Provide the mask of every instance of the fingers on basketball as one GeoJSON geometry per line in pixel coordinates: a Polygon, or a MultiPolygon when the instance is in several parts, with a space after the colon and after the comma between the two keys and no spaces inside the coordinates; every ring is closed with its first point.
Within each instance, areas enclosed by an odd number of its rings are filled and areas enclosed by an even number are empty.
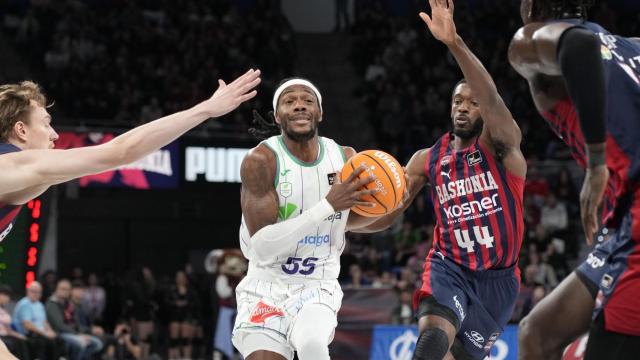
{"type": "Polygon", "coordinates": [[[355,206],[350,209],[362,216],[373,217],[381,216],[393,211],[402,200],[406,185],[406,180],[402,167],[395,158],[385,152],[377,150],[366,150],[355,155],[345,163],[341,173],[341,178],[343,182],[356,180],[357,175],[358,187],[369,191],[360,193],[361,195],[355,206]],[[358,168],[362,166],[362,171],[358,168]],[[366,206],[364,203],[370,203],[366,206]]]}

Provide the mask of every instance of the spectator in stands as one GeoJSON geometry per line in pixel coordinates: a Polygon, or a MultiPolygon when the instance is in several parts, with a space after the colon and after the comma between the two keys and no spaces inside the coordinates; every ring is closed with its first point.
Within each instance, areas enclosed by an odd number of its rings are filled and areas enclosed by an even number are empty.
{"type": "Polygon", "coordinates": [[[124,319],[120,319],[116,324],[113,335],[115,341],[109,343],[106,347],[104,360],[137,360],[142,358],[142,350],[136,338],[131,334],[131,330],[124,319]]]}
{"type": "Polygon", "coordinates": [[[540,222],[540,211],[539,207],[535,204],[533,199],[533,195],[529,194],[530,193],[525,193],[524,198],[524,216],[525,228],[529,231],[533,231],[540,222]]]}
{"type": "Polygon", "coordinates": [[[14,325],[19,333],[26,335],[30,344],[34,349],[31,354],[31,358],[40,359],[58,359],[64,348],[64,343],[58,338],[56,333],[51,327],[47,320],[45,308],[40,300],[42,296],[42,287],[40,283],[34,281],[27,286],[27,295],[19,301],[14,309],[14,325]]]}
{"type": "Polygon", "coordinates": [[[76,325],[73,306],[70,302],[71,284],[66,278],[59,280],[54,293],[46,302],[46,310],[47,318],[50,323],[52,328],[67,345],[69,350],[69,354],[72,360],[88,360],[102,349],[103,343],[96,336],[81,333],[77,323],[76,325]]]}
{"type": "Polygon", "coordinates": [[[543,262],[549,264],[554,270],[559,281],[569,274],[570,270],[567,262],[566,247],[566,243],[563,239],[557,238],[552,238],[548,244],[546,248],[541,257],[543,262]]]}
{"type": "Polygon", "coordinates": [[[12,316],[7,312],[6,307],[9,303],[11,299],[11,287],[0,283],[0,338],[14,356],[21,360],[29,360],[29,353],[26,339],[26,336],[16,331],[12,327],[12,316]]]}
{"type": "Polygon", "coordinates": [[[169,293],[167,302],[169,306],[169,333],[170,337],[169,350],[169,358],[174,359],[191,358],[192,350],[191,342],[195,329],[194,325],[198,316],[199,304],[195,293],[191,288],[186,275],[184,271],[178,271],[175,276],[175,283],[172,287],[169,293]]]}
{"type": "Polygon", "coordinates": [[[381,260],[381,256],[374,247],[367,247],[365,257],[361,260],[360,264],[365,277],[369,279],[374,279],[378,277],[382,273],[383,267],[381,260]]]}
{"type": "Polygon", "coordinates": [[[351,234],[347,234],[351,237],[345,242],[345,247],[340,258],[340,274],[338,279],[341,284],[346,284],[352,280],[350,274],[351,270],[351,266],[358,263],[358,259],[352,250],[352,241],[351,234]]]}
{"type": "Polygon", "coordinates": [[[105,332],[103,328],[92,321],[88,311],[87,310],[82,301],[85,293],[85,287],[83,283],[79,281],[74,281],[72,285],[70,301],[68,307],[70,307],[72,312],[73,312],[75,323],[80,333],[85,334],[92,335],[100,339],[105,344],[105,332]]]}
{"type": "Polygon", "coordinates": [[[399,295],[400,301],[397,307],[393,310],[392,317],[392,324],[401,325],[411,325],[415,320],[412,303],[413,295],[413,288],[407,288],[402,290],[401,290],[399,295]]]}
{"type": "Polygon", "coordinates": [[[93,324],[101,321],[106,304],[106,294],[104,288],[100,286],[98,276],[94,273],[90,273],[88,277],[88,286],[84,290],[82,301],[83,306],[87,311],[90,319],[93,324]]]}
{"type": "Polygon", "coordinates": [[[529,263],[525,269],[526,272],[533,274],[533,283],[541,284],[550,289],[555,287],[558,284],[558,280],[555,271],[552,266],[547,263],[542,261],[539,253],[537,251],[529,253],[529,263]]]}
{"type": "MultiPolygon", "coordinates": [[[[171,113],[183,108],[189,103],[209,97],[210,83],[216,83],[222,72],[228,75],[258,63],[264,72],[278,79],[292,72],[295,55],[295,45],[292,28],[278,6],[261,1],[245,7],[235,2],[203,2],[195,0],[152,2],[146,1],[120,2],[77,2],[73,0],[58,0],[54,2],[31,2],[25,14],[17,14],[22,22],[16,36],[25,53],[32,66],[47,75],[41,82],[57,100],[57,106],[69,116],[83,122],[87,119],[101,119],[102,124],[131,125],[147,119],[154,113],[171,113]],[[199,80],[194,83],[185,81],[186,75],[199,80]],[[162,96],[154,100],[149,89],[162,96]],[[82,92],[82,97],[72,96],[82,92]],[[143,109],[142,114],[135,109],[143,109]]],[[[208,122],[209,127],[217,125],[227,132],[245,132],[250,118],[248,105],[245,116],[241,116],[239,122],[208,122]]],[[[269,93],[275,82],[265,78],[263,84],[267,87],[252,105],[258,108],[270,102],[269,93]]]]}
{"type": "Polygon", "coordinates": [[[154,330],[155,319],[158,308],[158,296],[155,279],[151,270],[146,267],[136,267],[130,273],[125,286],[125,313],[130,319],[132,324],[131,329],[138,340],[142,350],[142,356],[145,357],[149,354],[150,348],[150,344],[154,330]]]}
{"type": "Polygon", "coordinates": [[[371,281],[365,277],[359,264],[351,264],[349,271],[349,276],[344,280],[343,286],[353,288],[359,288],[367,286],[371,284],[371,281]]]}
{"type": "Polygon", "coordinates": [[[541,174],[539,168],[535,167],[528,167],[528,172],[526,181],[525,186],[525,193],[531,195],[534,203],[537,207],[541,207],[544,204],[545,200],[550,193],[549,183],[545,177],[541,174]]]}
{"type": "Polygon", "coordinates": [[[557,177],[557,180],[554,184],[554,189],[559,201],[562,201],[566,205],[569,218],[573,218],[579,214],[579,199],[577,189],[569,171],[565,166],[560,171],[557,177]]]}
{"type": "Polygon", "coordinates": [[[84,282],[84,272],[82,268],[78,266],[77,266],[73,268],[71,274],[71,280],[70,278],[71,283],[78,282],[84,282]]]}
{"type": "Polygon", "coordinates": [[[415,288],[417,284],[418,276],[413,270],[408,267],[403,267],[400,273],[400,278],[396,284],[396,288],[401,291],[408,289],[415,288]]]}
{"type": "Polygon", "coordinates": [[[380,277],[375,278],[372,283],[371,286],[373,288],[394,288],[396,285],[396,280],[394,275],[389,271],[383,271],[380,277]]]}
{"type": "Polygon", "coordinates": [[[563,233],[568,229],[568,215],[566,207],[563,202],[559,201],[554,193],[550,192],[547,197],[544,205],[541,210],[541,223],[550,234],[563,233]]]}
{"type": "Polygon", "coordinates": [[[41,276],[43,290],[42,288],[42,299],[48,299],[52,295],[55,290],[56,285],[58,280],[56,272],[52,270],[46,270],[41,276]]]}

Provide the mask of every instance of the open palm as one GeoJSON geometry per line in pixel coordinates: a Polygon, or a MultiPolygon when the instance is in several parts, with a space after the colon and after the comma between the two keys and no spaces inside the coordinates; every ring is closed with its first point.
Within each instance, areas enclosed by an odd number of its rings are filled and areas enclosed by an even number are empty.
{"type": "Polygon", "coordinates": [[[261,82],[260,75],[260,70],[251,69],[243,75],[239,77],[229,84],[220,79],[218,88],[210,99],[205,102],[211,117],[218,117],[226,114],[234,110],[242,103],[254,97],[257,92],[253,89],[261,82]]]}
{"type": "Polygon", "coordinates": [[[419,15],[426,24],[435,38],[446,44],[451,44],[455,42],[456,36],[456,28],[453,19],[454,5],[453,0],[428,0],[432,10],[431,18],[428,14],[420,11],[419,15]]]}

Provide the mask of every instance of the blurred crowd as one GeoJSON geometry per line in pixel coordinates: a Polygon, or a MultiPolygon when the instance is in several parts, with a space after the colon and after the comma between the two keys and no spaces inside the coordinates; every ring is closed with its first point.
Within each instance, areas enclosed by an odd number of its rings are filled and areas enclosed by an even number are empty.
{"type": "MultiPolygon", "coordinates": [[[[435,40],[417,14],[427,8],[425,0],[378,0],[374,1],[356,0],[355,18],[349,30],[352,40],[351,61],[361,80],[356,93],[367,108],[366,121],[372,124],[379,142],[401,158],[406,158],[418,149],[430,145],[450,128],[450,101],[454,85],[463,77],[459,68],[445,45],[435,40]]],[[[456,0],[455,13],[456,29],[468,46],[482,62],[492,76],[501,95],[521,128],[523,136],[522,147],[527,160],[568,160],[570,155],[565,146],[551,132],[536,112],[526,82],[512,70],[507,58],[508,45],[514,33],[522,24],[519,12],[520,1],[456,0]]],[[[623,0],[599,1],[589,12],[590,19],[600,23],[614,33],[636,36],[640,33],[640,13],[637,2],[623,0]]]]}
{"type": "Polygon", "coordinates": [[[26,294],[22,299],[14,295],[8,286],[0,284],[0,337],[19,359],[57,360],[61,356],[68,360],[203,359],[234,357],[230,337],[235,309],[235,288],[246,269],[246,261],[238,250],[214,251],[208,259],[207,273],[196,274],[190,265],[176,272],[173,278],[155,276],[152,270],[143,266],[136,267],[123,277],[107,274],[102,280],[97,273],[85,274],[81,268],[76,268],[65,278],[53,271],[45,271],[39,280],[27,285],[26,294]]]}
{"type": "Polygon", "coordinates": [[[52,99],[56,99],[56,110],[61,112],[57,119],[73,118],[73,125],[97,123],[128,127],[155,119],[161,116],[185,109],[211,96],[223,74],[227,81],[258,65],[263,72],[263,81],[258,99],[239,111],[233,112],[234,121],[210,122],[205,125],[220,131],[245,134],[251,119],[250,108],[267,108],[277,81],[290,74],[296,57],[292,30],[276,3],[264,0],[252,1],[245,7],[242,2],[188,0],[179,2],[166,0],[115,1],[101,0],[51,0],[23,1],[13,0],[0,4],[0,14],[5,13],[2,29],[28,59],[33,72],[41,74],[40,81],[52,99]]]}

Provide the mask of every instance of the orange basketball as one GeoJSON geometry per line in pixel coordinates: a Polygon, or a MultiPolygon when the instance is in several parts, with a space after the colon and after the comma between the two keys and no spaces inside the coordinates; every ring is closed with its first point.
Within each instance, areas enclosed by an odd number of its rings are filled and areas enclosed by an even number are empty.
{"type": "Polygon", "coordinates": [[[371,174],[375,176],[376,180],[367,185],[368,189],[376,189],[379,191],[372,195],[366,195],[360,200],[374,203],[375,207],[365,207],[356,205],[350,209],[360,215],[368,217],[375,217],[384,215],[394,210],[402,199],[406,185],[406,181],[403,168],[394,157],[382,151],[376,150],[367,150],[356,154],[345,163],[341,173],[341,181],[345,181],[357,167],[364,164],[368,169],[360,174],[360,178],[364,178],[371,174]]]}

